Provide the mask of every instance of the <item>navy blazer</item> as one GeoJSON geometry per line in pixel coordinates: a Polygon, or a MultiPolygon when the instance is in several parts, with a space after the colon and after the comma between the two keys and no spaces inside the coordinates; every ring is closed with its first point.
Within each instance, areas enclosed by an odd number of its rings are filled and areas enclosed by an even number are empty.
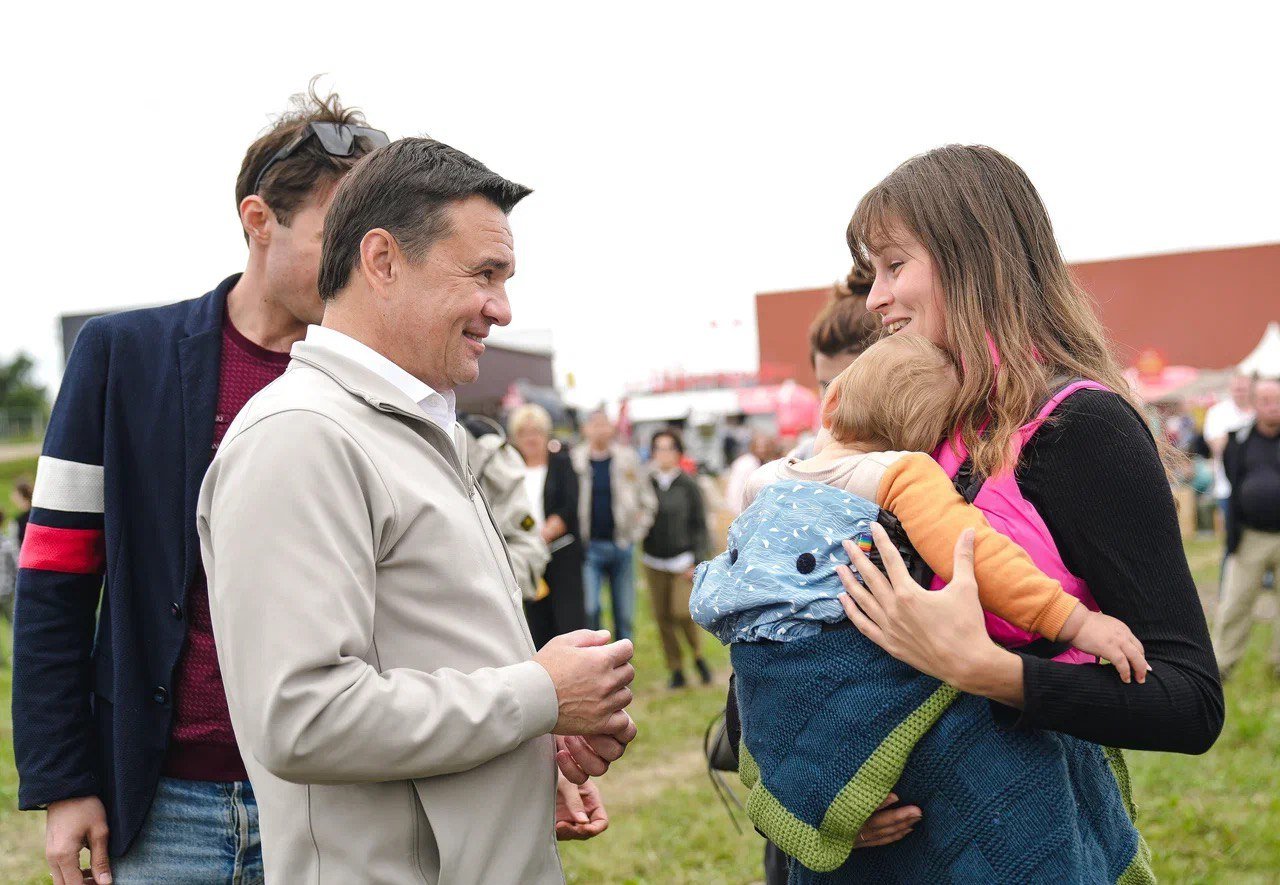
{"type": "Polygon", "coordinates": [[[97,795],[106,806],[112,856],[123,855],[142,826],[156,789],[169,740],[172,682],[186,633],[186,594],[201,564],[195,517],[199,487],[211,460],[226,297],[240,276],[235,274],[203,297],[167,306],[119,313],[89,320],[76,339],[52,413],[37,474],[34,505],[21,554],[16,603],[13,678],[13,727],[21,809],[37,809],[59,799],[97,795]]]}

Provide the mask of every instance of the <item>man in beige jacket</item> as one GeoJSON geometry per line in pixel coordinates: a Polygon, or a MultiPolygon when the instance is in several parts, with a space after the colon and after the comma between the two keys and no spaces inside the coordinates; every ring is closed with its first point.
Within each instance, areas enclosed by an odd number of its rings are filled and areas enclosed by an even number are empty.
{"type": "Polygon", "coordinates": [[[636,732],[629,715],[632,645],[589,630],[559,637],[536,654],[522,615],[520,592],[500,530],[466,463],[464,430],[455,421],[453,387],[474,380],[489,327],[511,320],[504,284],[515,268],[507,213],[527,192],[460,152],[429,139],[403,139],[366,157],[340,184],[325,222],[319,288],[326,301],[325,320],[294,347],[288,372],[252,399],[231,426],[200,490],[198,522],[222,670],[234,731],[258,798],[267,881],[326,883],[557,883],[563,880],[554,839],[590,837],[608,824],[596,790],[586,776],[602,774],[636,732]]]}

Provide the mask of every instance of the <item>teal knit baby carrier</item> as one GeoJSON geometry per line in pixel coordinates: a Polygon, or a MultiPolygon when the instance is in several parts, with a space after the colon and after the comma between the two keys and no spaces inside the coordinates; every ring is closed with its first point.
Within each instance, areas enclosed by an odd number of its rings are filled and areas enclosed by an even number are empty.
{"type": "Polygon", "coordinates": [[[1147,847],[1134,825],[1125,764],[1119,752],[1055,732],[1001,728],[987,699],[966,695],[891,658],[854,629],[831,630],[796,642],[738,643],[731,647],[742,725],[740,777],[749,790],[747,812],[757,829],[794,859],[792,883],[1031,883],[1154,883],[1147,847]],[[899,842],[866,850],[853,850],[860,827],[891,791],[923,809],[917,830],[899,842]]]}
{"type": "MultiPolygon", "coordinates": [[[[792,883],[1029,883],[1153,883],[1147,848],[1134,824],[1124,760],[1118,752],[1055,732],[1006,729],[997,723],[990,701],[966,695],[892,658],[845,621],[789,641],[734,641],[730,646],[742,722],[741,779],[749,789],[747,811],[757,830],[793,858],[792,883]],[[923,810],[922,823],[902,841],[868,850],[853,850],[860,828],[891,790],[923,810]]],[[[767,573],[780,591],[794,581],[797,597],[820,601],[825,594],[811,581],[842,554],[840,541],[864,531],[869,507],[849,506],[849,525],[838,531],[831,526],[831,490],[812,483],[767,486],[755,503],[772,509],[767,520],[755,515],[731,532],[731,550],[699,569],[700,606],[743,635],[761,635],[750,613],[726,610],[730,575],[767,573]],[[828,566],[804,572],[777,566],[800,555],[828,566]]],[[[752,577],[756,604],[766,595],[766,584],[752,577]]]]}

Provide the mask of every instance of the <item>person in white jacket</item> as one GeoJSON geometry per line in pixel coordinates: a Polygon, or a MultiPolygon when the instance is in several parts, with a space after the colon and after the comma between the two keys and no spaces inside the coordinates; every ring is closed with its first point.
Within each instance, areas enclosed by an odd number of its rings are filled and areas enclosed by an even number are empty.
{"type": "Polygon", "coordinates": [[[734,518],[744,509],[744,496],[748,480],[759,467],[776,459],[780,456],[776,439],[761,432],[756,432],[751,437],[747,451],[737,457],[731,465],[726,482],[724,505],[725,511],[734,518]]]}

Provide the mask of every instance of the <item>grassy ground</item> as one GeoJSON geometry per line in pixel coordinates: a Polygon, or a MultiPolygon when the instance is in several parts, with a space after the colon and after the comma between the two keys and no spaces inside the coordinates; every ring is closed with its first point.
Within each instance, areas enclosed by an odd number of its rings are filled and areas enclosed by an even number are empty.
{"type": "MultiPolygon", "coordinates": [[[[563,856],[570,883],[746,883],[759,881],[761,842],[748,825],[738,834],[709,785],[701,752],[703,730],[722,704],[727,655],[713,642],[705,649],[719,677],[714,687],[669,692],[657,637],[642,590],[638,615],[636,700],[632,709],[641,733],[624,760],[601,783],[613,824],[605,834],[590,842],[564,845],[563,856]]],[[[1128,753],[1142,828],[1153,850],[1157,872],[1167,883],[1268,882],[1280,881],[1280,685],[1263,665],[1265,629],[1258,631],[1247,657],[1227,689],[1229,708],[1226,731],[1211,752],[1202,757],[1128,753]]],[[[42,881],[42,815],[17,812],[9,708],[10,678],[6,667],[0,672],[0,883],[42,881]]],[[[1216,572],[1216,544],[1194,541],[1187,550],[1198,580],[1211,594],[1216,572]]]]}
{"type": "MultiPolygon", "coordinates": [[[[1139,806],[1139,824],[1153,851],[1157,873],[1166,881],[1181,883],[1272,883],[1280,881],[1280,684],[1265,661],[1266,642],[1272,629],[1280,629],[1276,619],[1254,632],[1248,653],[1225,688],[1227,712],[1223,733],[1212,749],[1202,757],[1147,753],[1127,753],[1133,779],[1133,795],[1139,806]]],[[[1196,541],[1188,545],[1188,558],[1204,598],[1215,599],[1219,551],[1216,541],[1196,541]]],[[[1275,597],[1264,601],[1273,614],[1277,609],[1275,597]]]]}
{"type": "Polygon", "coordinates": [[[32,456],[13,460],[6,460],[0,459],[0,510],[11,516],[14,509],[10,497],[14,482],[20,477],[25,477],[33,479],[35,475],[36,457],[32,456]]]}

